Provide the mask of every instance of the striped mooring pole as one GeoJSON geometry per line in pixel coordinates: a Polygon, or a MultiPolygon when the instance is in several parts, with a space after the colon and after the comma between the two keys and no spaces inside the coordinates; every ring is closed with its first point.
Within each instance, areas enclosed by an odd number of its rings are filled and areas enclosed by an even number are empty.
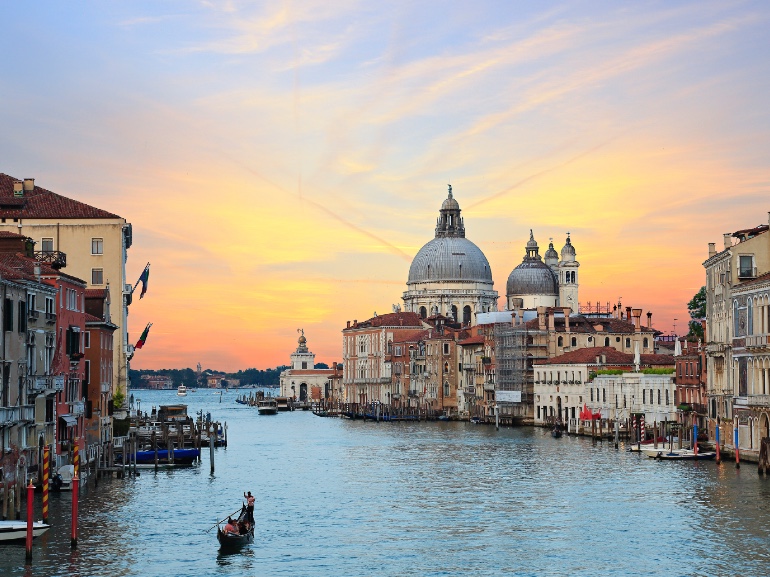
{"type": "Polygon", "coordinates": [[[74,441],[73,452],[74,477],[79,475],[80,460],[79,451],[79,437],[75,437],[74,441]]]}
{"type": "Polygon", "coordinates": [[[43,454],[43,470],[42,487],[43,493],[42,504],[43,522],[48,524],[49,494],[50,457],[50,450],[49,446],[45,446],[43,454]]]}

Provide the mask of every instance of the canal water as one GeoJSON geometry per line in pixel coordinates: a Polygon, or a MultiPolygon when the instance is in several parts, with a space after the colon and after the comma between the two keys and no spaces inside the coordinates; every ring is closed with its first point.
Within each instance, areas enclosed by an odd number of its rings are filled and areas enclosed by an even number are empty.
{"type": "MultiPolygon", "coordinates": [[[[770,479],[760,477],[751,463],[736,471],[733,464],[659,462],[583,438],[552,439],[545,429],[505,428],[464,423],[378,423],[316,417],[308,411],[259,416],[256,409],[236,404],[233,391],[220,397],[205,389],[186,396],[190,415],[201,409],[228,424],[229,447],[217,449],[213,476],[205,449],[201,466],[158,472],[143,470],[138,478],[106,480],[82,492],[79,548],[71,551],[69,533],[71,494],[51,496],[51,531],[35,541],[33,565],[24,567],[24,545],[0,545],[0,575],[69,576],[273,576],[592,575],[770,575],[770,479]],[[246,489],[256,494],[256,543],[236,553],[219,553],[213,524],[239,507],[246,489]]],[[[174,392],[140,391],[141,409],[182,401],[174,392]]]]}

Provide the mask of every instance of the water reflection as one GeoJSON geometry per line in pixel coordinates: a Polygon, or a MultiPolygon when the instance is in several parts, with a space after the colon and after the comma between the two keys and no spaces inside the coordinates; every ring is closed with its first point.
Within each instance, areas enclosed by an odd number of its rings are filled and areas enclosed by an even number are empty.
{"type": "MultiPolygon", "coordinates": [[[[24,566],[24,545],[0,545],[0,575],[125,576],[211,575],[439,575],[555,575],[574,574],[613,575],[766,574],[770,483],[747,464],[737,472],[732,464],[659,462],[601,443],[575,438],[552,439],[546,430],[502,429],[458,423],[373,423],[318,418],[302,411],[263,419],[251,408],[233,404],[232,397],[211,405],[211,395],[189,395],[190,414],[202,408],[229,423],[230,446],[216,451],[216,473],[210,476],[207,452],[202,465],[188,469],[145,471],[137,478],[89,483],[82,496],[79,549],[71,551],[69,529],[70,493],[51,495],[51,531],[36,541],[32,568],[24,566]],[[237,508],[246,489],[257,495],[255,544],[233,552],[220,551],[212,524],[237,508]]],[[[142,392],[143,405],[177,402],[176,393],[142,392]]]]}

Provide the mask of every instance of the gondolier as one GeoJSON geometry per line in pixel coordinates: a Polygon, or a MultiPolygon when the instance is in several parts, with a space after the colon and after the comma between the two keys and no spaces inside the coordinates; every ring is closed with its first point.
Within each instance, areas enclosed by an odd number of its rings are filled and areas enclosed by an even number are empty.
{"type": "Polygon", "coordinates": [[[252,495],[250,491],[248,493],[244,493],[244,497],[247,501],[247,509],[246,507],[248,521],[252,524],[254,524],[254,509],[255,499],[252,495]]]}

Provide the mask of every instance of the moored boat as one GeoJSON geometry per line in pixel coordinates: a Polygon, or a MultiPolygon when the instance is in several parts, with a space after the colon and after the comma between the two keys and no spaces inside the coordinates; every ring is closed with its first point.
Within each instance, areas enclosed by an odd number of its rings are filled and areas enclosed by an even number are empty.
{"type": "Polygon", "coordinates": [[[238,533],[226,532],[218,523],[217,528],[217,538],[221,548],[230,550],[235,549],[239,549],[245,545],[253,543],[254,539],[254,525],[249,518],[247,511],[246,506],[244,505],[239,516],[236,521],[236,526],[242,529],[238,533]]]}
{"type": "MultiPolygon", "coordinates": [[[[22,540],[26,539],[27,529],[27,522],[24,520],[6,520],[0,522],[0,541],[7,541],[22,540]]],[[[50,525],[46,524],[41,521],[33,521],[33,538],[42,535],[49,529],[50,525]]]]}
{"type": "Polygon", "coordinates": [[[712,451],[699,451],[696,455],[696,452],[690,449],[666,449],[661,447],[657,451],[653,448],[646,449],[642,449],[642,452],[649,457],[654,459],[669,460],[706,460],[715,459],[716,453],[712,451]]]}
{"type": "Polygon", "coordinates": [[[277,411],[291,411],[291,406],[290,406],[288,397],[275,397],[277,411]]]}
{"type": "Polygon", "coordinates": [[[273,415],[277,414],[278,408],[276,399],[272,398],[266,398],[259,401],[257,407],[258,413],[261,415],[273,415]]]}
{"type": "Polygon", "coordinates": [[[554,438],[561,438],[563,433],[562,432],[561,428],[557,427],[556,427],[552,429],[551,434],[554,438]]]}
{"type": "MultiPolygon", "coordinates": [[[[196,460],[200,458],[200,450],[196,448],[175,448],[171,453],[171,458],[167,449],[158,449],[157,453],[159,465],[170,465],[181,466],[192,465],[196,460]]],[[[154,465],[155,461],[155,450],[141,450],[136,452],[136,462],[138,466],[154,465]]]]}

